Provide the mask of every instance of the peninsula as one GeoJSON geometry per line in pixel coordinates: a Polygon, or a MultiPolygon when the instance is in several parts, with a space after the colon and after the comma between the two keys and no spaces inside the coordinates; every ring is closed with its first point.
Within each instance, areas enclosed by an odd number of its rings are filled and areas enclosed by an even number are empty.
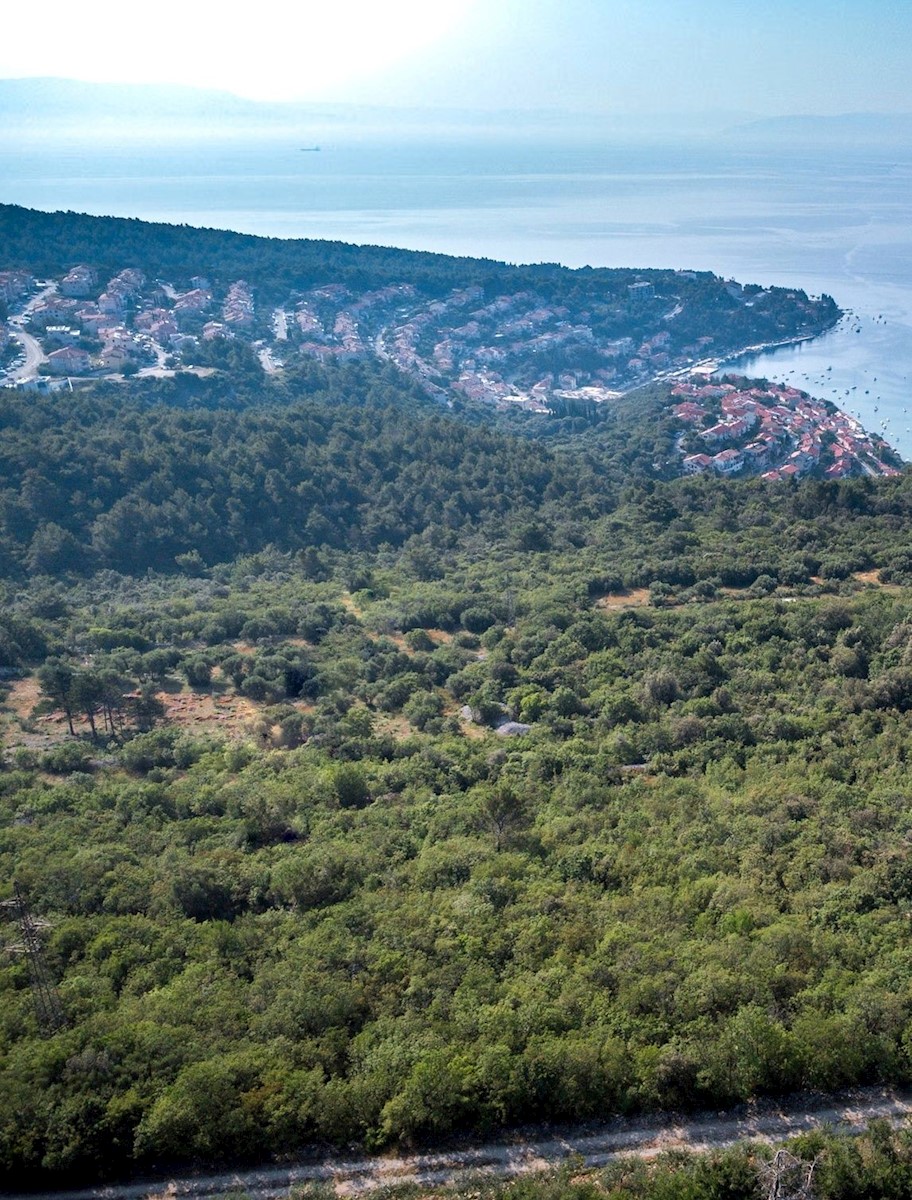
{"type": "Polygon", "coordinates": [[[814,336],[836,322],[840,312],[831,297],[810,298],[803,290],[745,285],[700,271],[571,270],[551,264],[513,268],[496,262],[334,243],[286,241],[72,214],[51,214],[0,205],[0,296],[7,304],[8,321],[0,324],[6,383],[40,390],[94,380],[224,369],[229,342],[253,351],[269,375],[307,359],[328,365],[367,359],[391,364],[443,405],[474,403],[535,413],[584,414],[654,380],[679,376],[706,360],[731,355],[746,346],[814,336]]]}

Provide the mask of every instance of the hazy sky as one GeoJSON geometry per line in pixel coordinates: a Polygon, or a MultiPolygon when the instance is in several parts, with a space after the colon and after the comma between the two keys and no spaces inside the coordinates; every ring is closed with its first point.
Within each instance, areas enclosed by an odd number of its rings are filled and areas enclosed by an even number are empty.
{"type": "Polygon", "coordinates": [[[14,4],[4,14],[0,77],[51,75],[112,82],[168,82],[222,88],[256,99],[300,99],[439,106],[559,108],[620,113],[739,111],[772,114],[803,112],[912,111],[912,2],[908,0],[340,0],[300,0],[288,5],[266,0],[235,15],[210,0],[158,0],[152,5],[124,5],[122,0],[46,0],[38,7],[14,4]]]}

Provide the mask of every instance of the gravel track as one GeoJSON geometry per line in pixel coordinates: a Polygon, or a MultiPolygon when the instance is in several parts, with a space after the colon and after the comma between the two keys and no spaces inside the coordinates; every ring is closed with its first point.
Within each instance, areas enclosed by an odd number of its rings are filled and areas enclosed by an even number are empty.
{"type": "Polygon", "coordinates": [[[458,1185],[480,1176],[501,1179],[552,1168],[571,1158],[583,1168],[599,1168],[626,1156],[653,1157],[672,1149],[700,1151],[725,1147],[746,1140],[779,1141],[822,1125],[846,1132],[861,1132],[870,1120],[882,1117],[899,1126],[912,1114],[912,1094],[885,1089],[860,1089],[833,1097],[801,1098],[782,1103],[747,1106],[734,1112],[683,1116],[666,1115],[634,1121],[618,1119],[600,1126],[590,1125],[558,1134],[539,1131],[528,1136],[420,1154],[356,1158],[312,1157],[294,1164],[212,1174],[187,1175],[55,1193],[33,1193],[13,1200],[128,1200],[202,1198],[243,1193],[255,1200],[275,1200],[288,1196],[293,1188],[309,1184],[327,1184],[338,1197],[358,1197],[377,1190],[407,1184],[427,1186],[458,1185]]]}

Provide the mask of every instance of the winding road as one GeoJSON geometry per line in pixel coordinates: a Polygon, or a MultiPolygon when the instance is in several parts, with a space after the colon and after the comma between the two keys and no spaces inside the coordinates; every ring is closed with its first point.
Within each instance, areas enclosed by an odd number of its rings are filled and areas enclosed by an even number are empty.
{"type": "Polygon", "coordinates": [[[735,1112],[676,1117],[667,1115],[638,1121],[616,1120],[601,1126],[592,1125],[559,1135],[547,1134],[422,1154],[365,1158],[316,1157],[291,1165],[206,1175],[189,1175],[56,1193],[33,1193],[10,1200],[132,1200],[216,1197],[241,1192],[253,1200],[275,1200],[288,1196],[292,1188],[313,1183],[329,1185],[338,1197],[358,1197],[379,1189],[408,1184],[430,1186],[465,1185],[475,1177],[506,1178],[556,1167],[571,1158],[581,1168],[600,1168],[626,1156],[653,1157],[672,1149],[713,1150],[749,1140],[780,1141],[823,1125],[848,1133],[861,1132],[870,1120],[881,1117],[898,1127],[912,1115],[912,1094],[885,1089],[860,1089],[834,1097],[745,1107],[735,1112]]]}
{"type": "Polygon", "coordinates": [[[57,290],[55,283],[46,287],[26,304],[22,311],[9,317],[8,324],[10,336],[21,344],[25,352],[25,361],[7,372],[5,383],[12,384],[27,381],[37,376],[39,366],[46,361],[46,357],[38,341],[24,329],[24,325],[33,309],[46,298],[57,290]]]}

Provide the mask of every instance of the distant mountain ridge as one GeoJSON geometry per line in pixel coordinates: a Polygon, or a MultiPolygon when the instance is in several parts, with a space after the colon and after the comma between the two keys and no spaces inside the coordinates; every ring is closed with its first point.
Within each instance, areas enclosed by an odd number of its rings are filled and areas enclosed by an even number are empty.
{"type": "Polygon", "coordinates": [[[784,137],[789,139],[842,140],[848,138],[885,139],[904,138],[912,139],[912,113],[861,113],[830,115],[801,114],[760,119],[732,126],[725,132],[730,136],[784,137]]]}
{"type": "Polygon", "coordinates": [[[208,127],[226,126],[226,130],[252,125],[282,130],[302,124],[306,127],[317,121],[320,125],[349,124],[365,117],[367,111],[353,105],[263,102],[248,99],[230,92],[183,85],[143,84],[102,84],[55,77],[0,79],[0,119],[12,128],[15,124],[54,127],[79,125],[82,130],[94,126],[157,124],[166,120],[177,128],[203,123],[208,127]]]}
{"type": "Polygon", "coordinates": [[[97,83],[59,77],[0,78],[0,129],[7,133],[22,125],[78,126],[83,133],[86,125],[132,125],[172,120],[178,128],[203,122],[209,125],[223,124],[225,133],[246,125],[281,132],[302,124],[326,136],[336,130],[369,130],[384,134],[461,132],[476,135],[505,135],[515,139],[538,134],[572,138],[653,136],[715,133],[734,121],[748,117],[743,111],[697,114],[620,114],[550,109],[491,110],[468,107],[449,108],[370,105],[346,102],[306,101],[269,102],[249,99],[227,91],[182,85],[97,83]]]}
{"type": "Polygon", "coordinates": [[[0,116],[14,115],[35,118],[68,118],[76,111],[83,115],[128,117],[154,114],[200,115],[218,112],[244,114],[259,106],[228,92],[204,90],[193,87],[133,84],[98,84],[70,79],[44,77],[0,79],[0,116]]]}
{"type": "Polygon", "coordinates": [[[528,110],[386,106],[324,101],[263,101],[246,98],[229,91],[174,84],[105,83],[50,77],[0,78],[0,126],[6,133],[21,125],[80,126],[140,125],[168,120],[178,128],[203,122],[208,126],[224,125],[225,132],[251,125],[281,132],[300,125],[320,129],[323,136],[337,129],[361,128],[403,133],[424,131],[508,134],[514,138],[534,133],[576,137],[647,137],[687,133],[698,136],[827,141],[860,138],[880,140],[912,139],[912,113],[851,112],[837,115],[804,114],[758,117],[745,112],[690,114],[619,114],[546,109],[528,110]]]}

